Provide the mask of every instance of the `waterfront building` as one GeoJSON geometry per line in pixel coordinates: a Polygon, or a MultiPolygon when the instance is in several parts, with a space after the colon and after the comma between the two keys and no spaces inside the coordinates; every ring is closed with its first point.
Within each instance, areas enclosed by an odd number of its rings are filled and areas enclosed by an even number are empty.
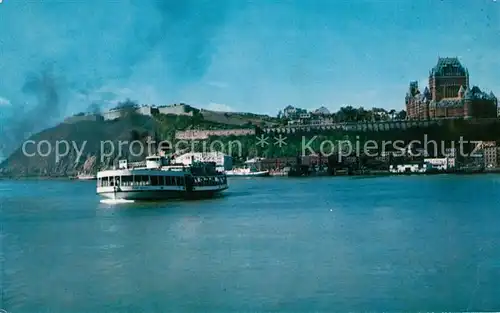
{"type": "Polygon", "coordinates": [[[424,164],[425,164],[430,168],[440,170],[446,170],[454,168],[456,165],[456,159],[453,157],[447,157],[443,158],[425,158],[424,160],[424,164]]]}
{"type": "Polygon", "coordinates": [[[499,147],[493,146],[489,146],[491,147],[486,147],[483,149],[484,157],[485,168],[497,168],[498,166],[499,147]]]}
{"type": "Polygon", "coordinates": [[[425,167],[424,167],[420,164],[401,164],[399,165],[390,165],[389,170],[392,173],[421,173],[425,172],[425,167]]]}
{"type": "Polygon", "coordinates": [[[496,141],[482,141],[476,146],[476,150],[477,158],[481,156],[484,161],[484,168],[497,168],[499,164],[500,151],[500,147],[497,147],[496,141]]]}
{"type": "Polygon", "coordinates": [[[296,166],[298,164],[297,160],[298,161],[296,157],[278,157],[276,158],[267,158],[260,160],[260,169],[263,170],[271,170],[282,169],[286,167],[296,166]]]}
{"type": "Polygon", "coordinates": [[[429,86],[425,88],[421,93],[417,81],[410,82],[409,89],[406,95],[405,101],[408,119],[461,118],[488,118],[497,116],[497,98],[492,92],[488,93],[484,92],[477,86],[469,87],[469,74],[467,69],[463,67],[457,57],[451,58],[439,58],[435,67],[433,67],[429,73],[429,86]]]}

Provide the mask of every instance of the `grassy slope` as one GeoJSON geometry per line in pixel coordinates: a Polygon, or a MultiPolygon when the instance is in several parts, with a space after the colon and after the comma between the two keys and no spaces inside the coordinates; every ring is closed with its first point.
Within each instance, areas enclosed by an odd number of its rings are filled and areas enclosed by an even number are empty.
{"type": "MultiPolygon", "coordinates": [[[[72,151],[57,164],[54,152],[45,158],[39,155],[31,157],[24,156],[21,147],[0,165],[0,171],[7,175],[18,176],[62,176],[73,175],[82,169],[85,162],[92,156],[96,157],[98,161],[90,167],[92,171],[108,166],[119,158],[117,151],[110,158],[103,158],[98,154],[101,150],[101,142],[108,140],[114,141],[116,149],[118,148],[117,141],[129,141],[137,140],[144,141],[149,134],[157,139],[174,141],[175,131],[189,129],[226,129],[238,127],[254,127],[247,122],[254,121],[256,125],[265,119],[272,122],[271,118],[241,113],[228,115],[208,113],[204,110],[203,115],[188,116],[160,115],[153,118],[139,115],[131,115],[116,121],[96,122],[81,122],[73,124],[62,124],[33,135],[30,139],[35,141],[48,140],[54,147],[59,139],[76,143],[79,148],[86,142],[83,156],[80,160],[76,160],[76,151],[72,151]]],[[[295,156],[302,148],[302,136],[306,136],[306,142],[315,135],[320,136],[313,146],[316,152],[322,140],[330,140],[334,141],[343,139],[360,140],[362,144],[367,140],[396,140],[400,139],[405,141],[416,140],[423,140],[425,135],[434,140],[458,141],[461,135],[466,140],[493,140],[500,141],[500,126],[499,122],[488,124],[470,125],[464,121],[450,121],[441,126],[431,127],[426,129],[420,128],[405,131],[395,130],[380,132],[357,133],[353,132],[325,131],[306,133],[286,134],[288,144],[280,148],[274,145],[273,134],[269,136],[270,145],[263,148],[256,145],[256,136],[213,138],[226,142],[233,140],[242,141],[243,150],[240,156],[244,158],[258,155],[270,157],[285,156],[295,156]]],[[[128,146],[124,146],[125,153],[120,157],[127,157],[128,146]]],[[[136,158],[141,159],[144,155],[136,158]]]]}

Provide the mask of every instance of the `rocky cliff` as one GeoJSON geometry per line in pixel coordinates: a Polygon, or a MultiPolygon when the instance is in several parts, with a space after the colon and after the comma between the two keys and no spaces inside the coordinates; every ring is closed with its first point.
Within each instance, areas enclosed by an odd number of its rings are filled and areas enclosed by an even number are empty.
{"type": "Polygon", "coordinates": [[[130,147],[130,142],[139,140],[146,148],[146,138],[153,135],[156,124],[155,120],[149,117],[136,115],[113,121],[84,121],[72,124],[61,124],[53,128],[47,129],[31,137],[0,165],[0,173],[4,176],[16,177],[21,176],[51,176],[56,177],[76,175],[80,172],[95,173],[100,169],[113,164],[118,158],[126,156],[132,159],[140,159],[148,153],[147,148],[141,155],[138,142],[130,147]]]}

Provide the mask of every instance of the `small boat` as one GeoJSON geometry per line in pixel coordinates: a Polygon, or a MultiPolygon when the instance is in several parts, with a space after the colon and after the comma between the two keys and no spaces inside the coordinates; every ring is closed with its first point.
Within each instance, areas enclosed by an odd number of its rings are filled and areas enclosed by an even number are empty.
{"type": "Polygon", "coordinates": [[[228,187],[226,175],[222,172],[217,171],[215,162],[195,162],[188,166],[181,164],[171,164],[169,159],[163,156],[148,156],[144,165],[143,161],[135,164],[126,162],[128,160],[120,160],[118,169],[101,171],[97,173],[97,193],[103,197],[114,200],[162,200],[166,199],[199,198],[211,197],[229,188],[228,187]]]}
{"type": "Polygon", "coordinates": [[[243,163],[246,164],[242,167],[237,168],[225,172],[227,176],[253,177],[259,177],[270,176],[270,172],[267,170],[261,170],[261,163],[263,159],[264,158],[253,158],[255,159],[248,160],[243,163]]]}
{"type": "Polygon", "coordinates": [[[253,170],[249,168],[236,168],[236,169],[228,171],[226,171],[226,175],[229,176],[239,176],[250,177],[248,176],[257,177],[261,177],[268,176],[270,175],[269,171],[265,170],[263,171],[253,170]]]}
{"type": "Polygon", "coordinates": [[[77,179],[80,180],[96,180],[97,178],[97,176],[96,175],[80,173],[77,175],[77,179]]]}

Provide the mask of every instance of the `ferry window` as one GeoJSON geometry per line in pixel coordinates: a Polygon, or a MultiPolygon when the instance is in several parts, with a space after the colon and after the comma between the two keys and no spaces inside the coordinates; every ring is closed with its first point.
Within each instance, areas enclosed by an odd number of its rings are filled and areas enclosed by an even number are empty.
{"type": "Polygon", "coordinates": [[[149,184],[149,177],[145,175],[137,175],[133,177],[135,178],[134,179],[135,185],[143,186],[149,184]]]}
{"type": "Polygon", "coordinates": [[[131,186],[133,181],[133,180],[132,176],[122,176],[121,179],[121,185],[124,186],[131,186]]]}
{"type": "Polygon", "coordinates": [[[184,185],[184,177],[179,177],[179,185],[182,186],[184,185]]]}
{"type": "Polygon", "coordinates": [[[161,177],[159,176],[151,176],[151,185],[156,186],[161,185],[160,182],[161,177]]]}

